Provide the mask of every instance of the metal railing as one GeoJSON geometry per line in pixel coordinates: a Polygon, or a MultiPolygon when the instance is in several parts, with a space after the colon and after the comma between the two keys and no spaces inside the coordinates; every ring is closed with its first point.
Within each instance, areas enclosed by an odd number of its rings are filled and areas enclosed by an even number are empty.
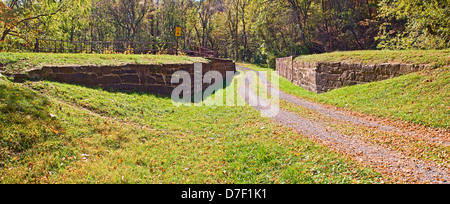
{"type": "Polygon", "coordinates": [[[70,41],[64,40],[42,39],[36,39],[34,52],[66,53],[116,53],[139,54],[169,54],[173,55],[180,54],[185,54],[190,56],[207,57],[216,57],[217,53],[215,51],[199,46],[187,43],[179,43],[178,45],[174,42],[141,42],[119,41],[70,41]]]}

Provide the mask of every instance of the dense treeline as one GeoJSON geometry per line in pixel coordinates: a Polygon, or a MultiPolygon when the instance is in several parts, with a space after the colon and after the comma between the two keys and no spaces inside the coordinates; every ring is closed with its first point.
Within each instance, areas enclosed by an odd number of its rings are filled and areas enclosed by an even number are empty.
{"type": "Polygon", "coordinates": [[[36,38],[45,38],[75,41],[106,41],[171,42],[175,41],[174,32],[175,26],[181,26],[183,30],[180,41],[200,45],[217,51],[220,57],[266,64],[273,66],[276,58],[285,56],[328,52],[340,50],[387,49],[441,49],[450,47],[450,0],[63,0],[2,0],[0,4],[0,49],[4,51],[17,51],[32,50],[36,38]]]}

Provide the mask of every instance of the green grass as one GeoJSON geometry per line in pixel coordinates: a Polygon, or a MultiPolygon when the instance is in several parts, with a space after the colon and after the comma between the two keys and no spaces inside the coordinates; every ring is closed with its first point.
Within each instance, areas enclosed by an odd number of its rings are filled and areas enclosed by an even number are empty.
{"type": "Polygon", "coordinates": [[[268,118],[261,118],[259,112],[248,106],[187,106],[175,107],[170,99],[143,93],[130,93],[112,92],[53,82],[28,82],[24,84],[15,84],[0,77],[0,138],[2,150],[0,164],[0,183],[371,183],[390,180],[368,168],[360,166],[347,157],[306,139],[289,129],[273,123],[268,118]]]}
{"type": "Polygon", "coordinates": [[[28,69],[34,68],[38,68],[45,65],[57,65],[61,66],[68,65],[112,65],[135,64],[161,64],[182,63],[209,62],[206,59],[197,57],[165,55],[136,55],[114,54],[74,54],[64,53],[60,54],[50,53],[0,53],[0,70],[2,69],[8,72],[14,73],[21,72],[28,69]]]}
{"type": "Polygon", "coordinates": [[[422,64],[428,64],[432,65],[436,67],[442,67],[446,65],[450,65],[450,48],[445,50],[413,50],[401,51],[387,50],[365,51],[355,51],[335,52],[322,54],[306,55],[300,56],[294,59],[299,60],[310,62],[341,62],[343,61],[353,63],[371,64],[388,63],[399,63],[422,64]]]}
{"type": "MultiPolygon", "coordinates": [[[[402,76],[388,80],[360,85],[345,87],[321,94],[310,92],[305,89],[293,84],[285,78],[280,77],[279,88],[285,92],[299,97],[318,102],[332,105],[367,114],[399,120],[407,121],[422,125],[443,128],[450,128],[450,67],[441,67],[434,69],[402,76]]],[[[256,70],[263,71],[273,71],[273,69],[251,64],[243,64],[243,65],[256,70]]]]}
{"type": "MultiPolygon", "coordinates": [[[[280,99],[280,107],[284,110],[295,113],[302,117],[312,121],[319,121],[326,127],[335,130],[352,138],[356,138],[365,142],[405,153],[410,156],[420,159],[432,161],[445,166],[449,166],[450,147],[440,142],[431,142],[427,139],[420,139],[417,137],[406,137],[402,134],[388,131],[379,131],[378,128],[361,125],[357,125],[326,116],[314,110],[308,109],[285,100],[280,99]]],[[[246,64],[242,64],[245,66],[250,67],[256,70],[267,71],[267,69],[256,65],[246,64]]],[[[292,84],[283,78],[281,81],[286,89],[286,84],[292,84]]],[[[434,136],[426,132],[422,133],[425,138],[434,136]]],[[[272,86],[279,87],[280,83],[272,82],[272,86]]],[[[423,117],[431,117],[439,113],[434,112],[429,115],[423,117]]],[[[267,77],[271,78],[273,75],[269,72],[267,77]]],[[[313,97],[319,94],[312,94],[308,97],[313,97]]],[[[342,101],[346,96],[338,99],[338,101],[342,101]]],[[[437,101],[440,99],[446,100],[446,98],[438,98],[437,101]]],[[[420,119],[421,115],[415,117],[420,119]]],[[[305,92],[304,95],[311,92],[305,92]]]]}

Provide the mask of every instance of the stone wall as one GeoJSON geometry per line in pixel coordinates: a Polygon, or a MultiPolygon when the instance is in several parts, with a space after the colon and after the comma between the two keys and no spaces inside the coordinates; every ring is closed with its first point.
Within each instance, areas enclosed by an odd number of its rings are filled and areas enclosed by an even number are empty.
{"type": "Polygon", "coordinates": [[[316,64],[311,64],[307,62],[297,61],[293,61],[292,66],[292,72],[291,76],[292,80],[291,80],[293,83],[303,87],[308,90],[314,92],[316,92],[317,88],[317,73],[315,68],[316,64]]]}
{"type": "Polygon", "coordinates": [[[277,71],[278,71],[280,76],[282,76],[291,81],[292,81],[292,73],[290,72],[294,71],[292,69],[293,57],[291,56],[292,57],[281,58],[277,58],[276,61],[276,65],[277,71]]]}
{"type": "MultiPolygon", "coordinates": [[[[27,78],[31,80],[42,80],[42,79],[72,84],[76,84],[91,87],[99,87],[112,90],[127,91],[143,91],[166,96],[171,96],[172,90],[180,84],[171,84],[172,75],[178,71],[187,71],[191,76],[191,82],[194,83],[194,64],[174,64],[152,65],[145,65],[130,64],[118,66],[65,66],[61,67],[49,66],[45,66],[39,69],[31,70],[27,72],[27,78]]],[[[235,64],[232,60],[226,60],[210,58],[211,63],[203,63],[202,68],[202,77],[206,72],[214,70],[220,72],[225,79],[226,71],[236,71],[235,64]]],[[[205,89],[212,84],[203,84],[203,89],[205,89]]]]}
{"type": "Polygon", "coordinates": [[[318,93],[323,93],[340,87],[366,83],[371,82],[384,80],[419,71],[430,68],[430,65],[417,65],[397,63],[389,63],[369,65],[341,62],[322,62],[312,63],[295,60],[291,57],[286,58],[281,58],[277,59],[277,70],[279,74],[289,80],[293,83],[310,91],[318,93]]]}

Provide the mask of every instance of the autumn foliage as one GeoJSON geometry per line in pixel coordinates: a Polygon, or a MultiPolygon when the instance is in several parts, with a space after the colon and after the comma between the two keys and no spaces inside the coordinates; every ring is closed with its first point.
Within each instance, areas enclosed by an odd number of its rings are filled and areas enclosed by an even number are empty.
{"type": "Polygon", "coordinates": [[[15,27],[16,18],[12,11],[4,2],[0,1],[0,26],[5,29],[14,29],[15,27]]]}

